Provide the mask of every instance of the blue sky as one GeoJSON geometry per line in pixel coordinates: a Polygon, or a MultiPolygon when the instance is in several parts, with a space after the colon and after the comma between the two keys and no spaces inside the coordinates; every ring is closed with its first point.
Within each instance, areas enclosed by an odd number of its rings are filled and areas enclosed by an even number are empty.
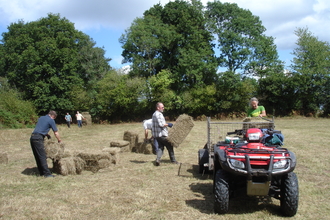
{"type": "MultiPolygon", "coordinates": [[[[121,55],[122,50],[119,38],[131,24],[135,18],[143,16],[143,12],[149,9],[154,5],[159,3],[165,5],[170,0],[122,0],[118,1],[110,0],[9,0],[0,0],[0,33],[7,32],[7,28],[10,24],[19,20],[23,20],[26,22],[34,21],[47,16],[48,13],[59,14],[75,24],[75,28],[89,35],[96,42],[98,47],[104,47],[107,57],[112,59],[110,65],[115,68],[120,68],[126,65],[121,63],[122,59],[121,55]]],[[[291,54],[296,46],[297,37],[294,33],[295,28],[308,28],[310,32],[320,40],[330,42],[330,35],[328,34],[330,27],[330,1],[326,0],[227,0],[222,2],[236,3],[239,7],[250,10],[253,14],[259,17],[267,30],[265,35],[274,37],[280,58],[288,66],[293,58],[291,54]]],[[[201,0],[205,4],[210,0],[201,0]]]]}

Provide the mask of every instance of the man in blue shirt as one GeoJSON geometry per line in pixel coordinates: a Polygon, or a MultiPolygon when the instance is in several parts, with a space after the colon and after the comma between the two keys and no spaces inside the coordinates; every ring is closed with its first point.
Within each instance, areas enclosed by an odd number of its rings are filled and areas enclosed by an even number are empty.
{"type": "Polygon", "coordinates": [[[70,128],[70,123],[72,122],[72,118],[70,114],[68,112],[65,116],[65,118],[68,128],[70,128]]]}
{"type": "Polygon", "coordinates": [[[30,142],[31,146],[36,162],[40,175],[40,176],[49,177],[54,177],[51,173],[48,167],[47,161],[47,157],[44,146],[44,138],[46,135],[49,139],[50,137],[48,133],[51,127],[52,131],[53,129],[54,134],[57,139],[59,144],[61,141],[60,136],[54,120],[57,116],[57,115],[55,111],[50,111],[48,114],[39,118],[35,128],[32,134],[31,135],[30,142]]]}

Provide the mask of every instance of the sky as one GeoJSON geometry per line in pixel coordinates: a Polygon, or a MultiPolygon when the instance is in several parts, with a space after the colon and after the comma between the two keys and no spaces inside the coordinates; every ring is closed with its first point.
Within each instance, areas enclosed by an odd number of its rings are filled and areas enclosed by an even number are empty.
{"type": "MultiPolygon", "coordinates": [[[[7,28],[11,23],[15,23],[22,19],[25,22],[35,21],[41,18],[46,17],[49,13],[60,14],[61,18],[64,17],[74,24],[76,29],[83,32],[91,37],[96,43],[96,47],[103,47],[106,52],[105,56],[112,59],[109,64],[114,68],[122,68],[129,64],[122,64],[122,46],[119,42],[119,38],[131,25],[135,18],[142,17],[144,12],[159,3],[164,6],[171,0],[168,0],[69,0],[0,0],[0,33],[7,32],[7,28]]],[[[293,57],[292,52],[296,47],[297,37],[294,32],[298,28],[308,28],[309,31],[320,40],[330,42],[330,35],[328,34],[330,27],[330,0],[222,0],[221,2],[235,3],[241,8],[250,10],[252,14],[259,17],[263,25],[267,30],[264,34],[274,37],[280,58],[288,67],[293,57]]],[[[205,5],[212,0],[200,0],[205,5]]]]}

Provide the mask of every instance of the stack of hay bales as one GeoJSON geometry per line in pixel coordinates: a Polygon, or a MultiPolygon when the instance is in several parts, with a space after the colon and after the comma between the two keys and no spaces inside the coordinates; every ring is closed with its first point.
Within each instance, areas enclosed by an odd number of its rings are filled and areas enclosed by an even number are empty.
{"type": "Polygon", "coordinates": [[[98,170],[106,168],[113,164],[117,164],[118,160],[117,151],[115,150],[111,150],[103,152],[97,153],[74,153],[72,156],[69,152],[64,152],[64,144],[51,141],[45,139],[45,149],[47,157],[48,158],[52,159],[53,163],[53,168],[54,172],[65,176],[70,175],[81,174],[83,170],[89,170],[87,171],[97,172],[98,170]]]}
{"type": "Polygon", "coordinates": [[[47,157],[53,160],[54,161],[59,160],[63,157],[64,153],[64,144],[62,143],[58,143],[54,141],[48,140],[47,139],[44,141],[44,145],[47,157]]]}
{"type": "Polygon", "coordinates": [[[59,160],[53,160],[53,171],[57,173],[66,176],[66,175],[70,175],[81,174],[84,169],[85,165],[86,164],[84,160],[79,157],[75,157],[72,156],[68,157],[62,158],[59,160]]]}
{"type": "Polygon", "coordinates": [[[92,118],[90,114],[88,113],[90,112],[83,112],[81,113],[85,119],[83,120],[82,121],[83,125],[92,125],[92,118]]]}
{"type": "Polygon", "coordinates": [[[134,132],[129,131],[125,131],[124,133],[123,140],[128,141],[130,143],[129,147],[129,151],[134,152],[136,152],[136,146],[138,146],[138,134],[134,132]]]}
{"type": "Polygon", "coordinates": [[[145,141],[143,142],[139,142],[137,146],[135,147],[135,151],[133,152],[147,154],[152,154],[156,152],[153,152],[153,145],[151,141],[145,141]]]}
{"type": "Polygon", "coordinates": [[[94,172],[94,173],[101,169],[107,168],[108,167],[112,164],[116,164],[118,158],[114,155],[116,155],[115,151],[112,151],[112,153],[110,152],[89,153],[81,153],[77,154],[77,157],[81,158],[85,163],[84,169],[90,171],[94,172]]]}
{"type": "Polygon", "coordinates": [[[172,128],[169,129],[168,140],[169,142],[173,144],[174,147],[177,147],[182,143],[189,133],[194,126],[193,120],[191,116],[184,114],[183,114],[179,116],[176,121],[172,128]]]}
{"type": "Polygon", "coordinates": [[[110,142],[110,147],[119,149],[119,152],[133,152],[146,154],[150,154],[154,153],[153,151],[153,147],[151,142],[139,142],[139,137],[137,133],[130,131],[125,131],[124,133],[123,140],[115,140],[110,142]]]}
{"type": "Polygon", "coordinates": [[[4,153],[0,153],[0,164],[7,164],[8,162],[8,156],[6,152],[2,152],[4,153]]]}

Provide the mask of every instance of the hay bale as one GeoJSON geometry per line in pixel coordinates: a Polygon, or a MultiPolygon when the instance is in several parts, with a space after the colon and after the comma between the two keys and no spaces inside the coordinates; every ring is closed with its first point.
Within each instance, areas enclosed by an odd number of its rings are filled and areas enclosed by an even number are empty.
{"type": "Polygon", "coordinates": [[[84,119],[82,121],[83,125],[89,125],[87,124],[91,125],[92,123],[92,118],[90,114],[88,113],[90,112],[81,112],[82,116],[83,114],[84,119]]]}
{"type": "Polygon", "coordinates": [[[177,147],[182,143],[193,127],[194,125],[192,117],[188,115],[184,114],[183,114],[179,116],[175,123],[173,127],[169,129],[168,140],[169,142],[173,144],[174,147],[177,147]]]}
{"type": "Polygon", "coordinates": [[[8,156],[6,152],[2,152],[4,153],[0,153],[0,164],[7,164],[8,162],[8,156]]]}
{"type": "Polygon", "coordinates": [[[62,158],[59,160],[54,160],[53,163],[53,168],[54,172],[65,176],[69,175],[73,175],[80,174],[83,170],[85,165],[85,161],[79,157],[68,157],[66,158],[62,158]]]}
{"type": "Polygon", "coordinates": [[[114,156],[106,152],[102,152],[100,153],[81,153],[77,154],[77,157],[79,157],[85,161],[85,164],[84,169],[90,171],[94,172],[94,173],[101,169],[106,168],[105,166],[109,166],[112,164],[116,164],[116,160],[115,160],[114,156]],[[105,163],[104,159],[109,161],[109,163],[105,163]]]}
{"type": "Polygon", "coordinates": [[[128,141],[129,141],[130,145],[129,146],[129,151],[135,152],[136,151],[136,147],[138,144],[138,134],[134,132],[129,131],[125,131],[124,133],[123,140],[128,141]]]}
{"type": "Polygon", "coordinates": [[[101,151],[108,153],[113,157],[111,157],[112,161],[110,161],[114,164],[118,164],[119,162],[119,152],[121,152],[120,148],[105,148],[101,151]]]}
{"type": "Polygon", "coordinates": [[[130,142],[128,141],[121,140],[117,140],[115,141],[111,141],[110,143],[110,147],[112,148],[116,148],[120,149],[120,152],[130,152],[130,142]]]}
{"type": "Polygon", "coordinates": [[[250,128],[257,128],[264,129],[262,128],[269,129],[274,128],[274,123],[272,122],[266,121],[263,119],[259,117],[247,117],[243,119],[243,122],[247,122],[243,124],[243,130],[245,131],[250,128]]]}
{"type": "Polygon", "coordinates": [[[44,141],[45,151],[48,159],[49,158],[55,160],[59,160],[63,157],[64,153],[64,144],[62,143],[58,143],[54,141],[46,140],[44,141]]]}
{"type": "Polygon", "coordinates": [[[153,154],[153,146],[151,142],[142,142],[138,143],[138,144],[136,148],[136,151],[134,152],[138,153],[149,154],[153,154]]]}

